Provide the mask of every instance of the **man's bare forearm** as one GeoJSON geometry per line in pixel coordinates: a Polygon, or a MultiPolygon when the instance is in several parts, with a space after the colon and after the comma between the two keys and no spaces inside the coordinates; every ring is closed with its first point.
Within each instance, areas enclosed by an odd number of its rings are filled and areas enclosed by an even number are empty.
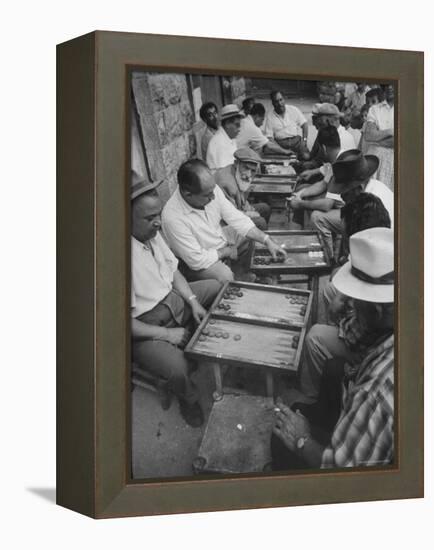
{"type": "Polygon", "coordinates": [[[335,200],[331,199],[324,198],[322,199],[307,200],[301,199],[301,205],[303,209],[310,210],[317,210],[327,212],[333,209],[334,204],[335,200]]]}
{"type": "Polygon", "coordinates": [[[303,188],[301,191],[302,199],[313,197],[325,192],[327,188],[327,185],[324,179],[320,181],[312,184],[308,187],[303,188]]]}
{"type": "Polygon", "coordinates": [[[393,136],[393,131],[390,129],[384,130],[380,130],[376,128],[375,124],[371,123],[368,123],[365,131],[364,136],[366,141],[375,142],[380,142],[386,138],[393,136]]]}
{"type": "Polygon", "coordinates": [[[287,156],[288,156],[293,153],[292,152],[285,149],[273,141],[268,141],[263,147],[263,152],[266,153],[277,154],[287,156]]]}
{"type": "Polygon", "coordinates": [[[254,241],[261,243],[265,243],[267,236],[267,235],[256,227],[253,227],[247,232],[246,237],[254,241]]]}
{"type": "Polygon", "coordinates": [[[131,332],[133,340],[145,340],[157,338],[165,339],[167,336],[167,328],[149,324],[145,323],[133,318],[131,324],[131,332]]]}
{"type": "Polygon", "coordinates": [[[193,294],[191,288],[183,275],[177,270],[174,274],[173,279],[173,287],[181,296],[187,303],[189,303],[189,299],[193,294]]]}

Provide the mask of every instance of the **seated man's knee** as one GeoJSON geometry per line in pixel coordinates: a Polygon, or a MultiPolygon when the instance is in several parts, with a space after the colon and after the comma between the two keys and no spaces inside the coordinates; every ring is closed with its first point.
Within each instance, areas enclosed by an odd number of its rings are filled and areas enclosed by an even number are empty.
{"type": "Polygon", "coordinates": [[[311,218],[310,216],[311,224],[315,227],[317,227],[322,225],[324,219],[325,213],[321,211],[315,211],[315,210],[311,212],[311,218]]]}
{"type": "Polygon", "coordinates": [[[324,326],[320,324],[314,324],[310,329],[306,336],[305,343],[306,347],[312,350],[312,349],[316,348],[323,338],[323,332],[324,326]]]}
{"type": "Polygon", "coordinates": [[[234,280],[234,275],[231,269],[227,265],[222,262],[218,262],[213,270],[212,276],[220,283],[224,284],[226,282],[230,282],[234,280]]]}
{"type": "Polygon", "coordinates": [[[262,231],[266,231],[268,229],[268,225],[266,221],[263,217],[258,217],[253,219],[254,222],[256,227],[260,230],[262,231]]]}

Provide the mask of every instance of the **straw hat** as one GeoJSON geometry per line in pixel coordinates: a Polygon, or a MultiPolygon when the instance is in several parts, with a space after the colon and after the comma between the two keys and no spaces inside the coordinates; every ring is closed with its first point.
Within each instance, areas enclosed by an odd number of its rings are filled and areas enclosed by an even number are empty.
{"type": "Polygon", "coordinates": [[[394,234],[392,229],[386,228],[371,228],[355,234],[351,236],[349,241],[350,255],[350,260],[340,268],[333,279],[333,283],[337,290],[347,296],[363,301],[381,303],[394,303],[394,234]]]}

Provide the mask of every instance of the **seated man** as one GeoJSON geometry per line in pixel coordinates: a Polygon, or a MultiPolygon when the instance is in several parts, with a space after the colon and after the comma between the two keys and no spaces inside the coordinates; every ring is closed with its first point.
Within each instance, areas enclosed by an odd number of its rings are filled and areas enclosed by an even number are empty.
{"type": "Polygon", "coordinates": [[[233,164],[234,160],[233,154],[237,148],[235,139],[239,133],[240,129],[241,120],[244,116],[236,105],[230,104],[222,107],[220,116],[221,126],[209,142],[206,157],[206,163],[211,170],[215,170],[233,164]]]}
{"type": "MultiPolygon", "coordinates": [[[[356,144],[352,135],[341,123],[341,118],[342,114],[335,105],[328,103],[315,104],[312,113],[313,120],[315,120],[315,125],[318,130],[334,127],[337,131],[339,136],[340,150],[342,152],[356,148],[356,144]]],[[[317,176],[320,175],[320,168],[323,163],[327,161],[320,152],[321,145],[318,141],[318,134],[313,146],[310,156],[311,160],[302,164],[305,170],[300,173],[300,181],[309,181],[313,178],[317,179],[317,176]],[[314,162],[315,164],[311,166],[314,162]]]]}
{"type": "Polygon", "coordinates": [[[245,117],[241,122],[240,132],[236,139],[239,148],[250,147],[259,154],[271,154],[289,157],[293,155],[292,151],[284,148],[279,145],[275,141],[268,138],[260,129],[264,122],[265,114],[265,107],[260,103],[255,103],[251,109],[250,114],[245,117]]]}
{"type": "MultiPolygon", "coordinates": [[[[299,387],[307,402],[316,401],[319,396],[324,371],[328,362],[343,359],[351,363],[357,358],[357,352],[366,338],[366,327],[360,326],[353,307],[352,301],[338,292],[332,281],[325,285],[323,293],[329,324],[316,324],[309,331],[306,337],[299,374],[299,387]]],[[[344,247],[348,251],[349,240],[352,235],[371,228],[391,228],[391,222],[389,214],[379,198],[369,193],[362,193],[352,201],[345,204],[341,211],[343,227],[344,247]]],[[[349,260],[342,259],[343,263],[349,260]]]]}
{"type": "Polygon", "coordinates": [[[284,470],[295,468],[334,468],[387,465],[392,463],[394,456],[394,289],[394,238],[392,229],[374,228],[353,235],[350,239],[351,260],[339,269],[333,280],[336,287],[341,293],[353,299],[355,314],[361,326],[369,327],[370,341],[360,346],[358,361],[350,367],[345,365],[344,388],[340,415],[330,437],[324,436],[299,410],[295,412],[280,402],[271,443],[274,470],[284,470]]]}
{"type": "Polygon", "coordinates": [[[267,235],[258,229],[250,218],[238,210],[224,195],[223,191],[216,185],[214,176],[204,162],[194,159],[184,163],[178,171],[178,187],[163,209],[162,220],[164,233],[173,251],[185,264],[185,273],[188,280],[197,280],[213,278],[221,282],[231,281],[235,278],[232,270],[226,263],[237,260],[239,254],[247,251],[251,240],[265,243],[274,259],[277,254],[286,256],[284,250],[267,235]],[[221,221],[226,223],[227,227],[222,228],[221,221]]]}
{"type": "Polygon", "coordinates": [[[368,146],[368,153],[377,155],[380,161],[377,173],[377,176],[392,192],[394,188],[394,85],[390,84],[385,87],[385,100],[379,104],[371,106],[367,115],[367,122],[364,137],[368,146]]]}
{"type": "Polygon", "coordinates": [[[272,91],[270,96],[274,109],[268,112],[265,122],[265,135],[279,144],[284,149],[293,151],[302,160],[308,160],[309,154],[306,146],[308,134],[308,125],[307,121],[301,112],[297,107],[290,105],[286,105],[283,95],[280,91],[272,91]],[[299,134],[300,130],[302,134],[301,138],[299,134]]]}
{"type": "Polygon", "coordinates": [[[362,192],[369,192],[379,197],[388,211],[393,228],[394,210],[394,200],[393,193],[381,182],[372,178],[378,167],[378,158],[373,155],[364,155],[357,149],[341,153],[332,166],[333,176],[328,183],[323,181],[301,190],[299,195],[290,203],[291,208],[304,208],[315,211],[311,214],[311,225],[322,234],[329,253],[334,259],[333,235],[342,236],[342,227],[340,209],[344,203],[349,201],[362,192]],[[320,199],[306,200],[308,197],[315,196],[327,189],[325,197],[320,199]]]}
{"type": "Polygon", "coordinates": [[[211,304],[221,286],[216,280],[203,281],[189,285],[177,269],[178,262],[160,234],[162,204],[155,190],[156,184],[147,184],[142,182],[133,186],[132,197],[132,216],[131,261],[132,277],[131,285],[132,345],[132,360],[145,370],[157,376],[168,380],[170,389],[178,397],[181,415],[190,426],[197,427],[203,423],[203,414],[198,401],[198,395],[189,375],[189,365],[182,350],[192,334],[194,323],[199,323],[206,313],[204,308],[211,304]]]}
{"type": "Polygon", "coordinates": [[[310,172],[318,172],[323,179],[313,184],[303,183],[300,184],[296,193],[290,198],[289,206],[294,212],[294,216],[293,220],[297,223],[301,224],[303,220],[303,211],[306,210],[312,211],[311,216],[311,222],[314,228],[318,229],[323,235],[326,248],[330,258],[334,256],[333,245],[332,230],[336,231],[340,226],[340,215],[339,208],[344,204],[338,195],[326,192],[332,178],[332,163],[334,163],[341,153],[339,134],[335,126],[327,126],[321,128],[318,133],[317,140],[319,145],[322,149],[323,158],[327,161],[319,168],[310,172]],[[330,229],[329,233],[324,232],[318,227],[317,220],[321,219],[321,215],[324,215],[329,223],[330,229]]]}
{"type": "Polygon", "coordinates": [[[254,97],[249,97],[245,98],[242,102],[242,107],[241,111],[244,116],[247,117],[251,112],[252,107],[255,105],[256,101],[254,97]]]}
{"type": "Polygon", "coordinates": [[[260,162],[260,158],[251,148],[243,147],[234,152],[235,163],[220,169],[215,174],[215,180],[217,184],[223,191],[225,195],[237,209],[245,213],[248,217],[252,219],[256,226],[263,231],[267,229],[269,220],[271,213],[271,209],[269,205],[265,203],[260,203],[250,204],[248,200],[248,195],[252,180],[258,168],[260,162]]]}
{"type": "Polygon", "coordinates": [[[219,122],[218,119],[218,113],[217,106],[212,102],[207,102],[202,105],[199,111],[199,114],[202,120],[206,124],[206,128],[201,138],[201,157],[204,161],[206,158],[208,146],[210,141],[217,131],[219,122]]]}

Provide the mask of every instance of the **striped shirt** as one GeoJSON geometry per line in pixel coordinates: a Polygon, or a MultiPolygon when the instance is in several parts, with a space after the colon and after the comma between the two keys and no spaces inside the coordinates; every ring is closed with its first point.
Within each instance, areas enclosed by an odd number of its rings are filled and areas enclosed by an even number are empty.
{"type": "Polygon", "coordinates": [[[394,455],[394,338],[393,334],[371,347],[358,367],[347,371],[344,386],[341,414],[333,433],[330,445],[324,450],[321,468],[369,466],[387,465],[393,461],[394,455]]]}

